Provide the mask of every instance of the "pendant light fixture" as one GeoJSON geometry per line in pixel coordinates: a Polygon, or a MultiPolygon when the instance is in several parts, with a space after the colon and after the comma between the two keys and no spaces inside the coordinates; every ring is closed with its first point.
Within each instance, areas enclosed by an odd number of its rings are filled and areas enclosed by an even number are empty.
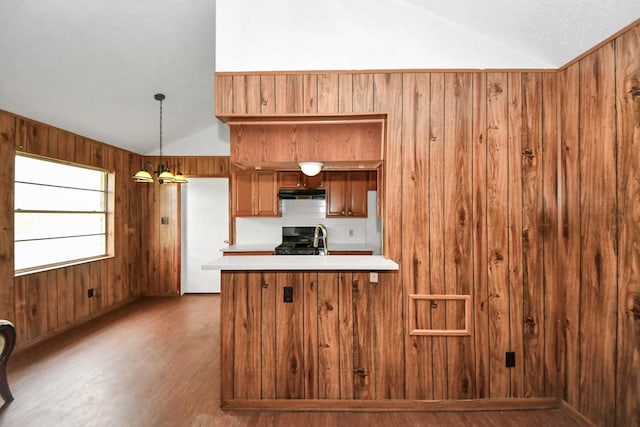
{"type": "Polygon", "coordinates": [[[160,102],[159,142],[159,163],[156,169],[153,164],[148,162],[144,164],[143,168],[134,175],[133,178],[135,182],[144,182],[149,183],[154,181],[152,174],[157,175],[159,184],[168,183],[177,183],[182,184],[188,182],[179,169],[179,166],[175,176],[170,169],[170,165],[166,165],[163,163],[162,140],[162,101],[166,98],[164,94],[159,93],[154,95],[154,99],[160,102]],[[152,169],[150,172],[148,168],[152,169]]]}
{"type": "Polygon", "coordinates": [[[303,173],[308,176],[314,176],[319,174],[322,169],[324,163],[320,162],[299,162],[299,165],[303,173]]]}

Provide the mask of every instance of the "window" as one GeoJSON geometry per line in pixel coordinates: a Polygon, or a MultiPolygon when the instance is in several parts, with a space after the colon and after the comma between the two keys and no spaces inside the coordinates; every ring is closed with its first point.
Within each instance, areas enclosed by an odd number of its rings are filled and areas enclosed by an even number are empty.
{"type": "Polygon", "coordinates": [[[15,157],[14,218],[14,253],[16,273],[31,271],[43,268],[60,266],[80,261],[103,257],[108,255],[110,244],[108,240],[110,224],[108,182],[113,178],[107,171],[70,164],[17,153],[15,157]]]}

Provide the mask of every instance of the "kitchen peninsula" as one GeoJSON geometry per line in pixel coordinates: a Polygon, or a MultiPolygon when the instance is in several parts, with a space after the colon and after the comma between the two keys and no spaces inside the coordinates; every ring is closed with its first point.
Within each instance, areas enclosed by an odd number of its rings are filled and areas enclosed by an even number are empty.
{"type": "Polygon", "coordinates": [[[281,256],[225,256],[203,265],[203,269],[222,270],[221,299],[221,403],[223,408],[258,408],[284,400],[289,407],[315,405],[346,399],[371,399],[374,393],[372,387],[374,339],[372,306],[376,287],[382,287],[398,273],[398,264],[382,256],[338,255],[322,256],[285,255],[281,256]]]}

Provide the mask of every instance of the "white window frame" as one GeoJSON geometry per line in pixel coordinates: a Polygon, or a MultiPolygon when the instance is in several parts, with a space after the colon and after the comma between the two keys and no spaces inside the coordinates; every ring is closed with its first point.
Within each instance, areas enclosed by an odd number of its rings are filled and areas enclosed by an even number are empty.
{"type": "MultiPolygon", "coordinates": [[[[104,253],[98,255],[69,259],[49,264],[37,265],[26,268],[19,269],[15,269],[16,276],[54,269],[114,257],[114,184],[115,176],[114,172],[105,169],[31,154],[22,152],[16,152],[14,156],[28,157],[57,164],[70,166],[93,170],[105,173],[105,178],[102,190],[95,190],[103,193],[104,201],[104,210],[96,213],[104,214],[105,228],[104,233],[94,234],[86,234],[86,236],[93,235],[105,235],[105,248],[104,253]]],[[[95,215],[96,211],[60,210],[16,209],[14,205],[14,222],[16,214],[23,213],[66,213],[95,215]]],[[[14,234],[14,243],[28,241],[50,240],[55,238],[36,238],[17,241],[14,234]]],[[[79,187],[70,186],[50,185],[49,187],[53,188],[84,189],[79,187]]],[[[21,183],[34,184],[33,182],[17,181],[14,175],[14,186],[13,190],[15,196],[15,183],[21,183]]],[[[78,235],[58,236],[57,238],[67,238],[84,236],[85,234],[78,235]]],[[[47,184],[37,183],[37,185],[48,186],[47,184]]]]}

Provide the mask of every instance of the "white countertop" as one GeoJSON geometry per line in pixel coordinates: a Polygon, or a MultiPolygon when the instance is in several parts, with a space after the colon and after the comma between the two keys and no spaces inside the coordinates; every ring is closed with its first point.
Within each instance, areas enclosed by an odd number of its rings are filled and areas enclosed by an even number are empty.
{"type": "Polygon", "coordinates": [[[279,243],[272,244],[265,243],[267,244],[247,244],[231,245],[227,247],[221,249],[221,252],[267,252],[265,251],[273,252],[275,248],[279,243]]]}
{"type": "MultiPolygon", "coordinates": [[[[231,245],[220,250],[223,252],[264,252],[268,251],[271,252],[281,243],[274,243],[268,244],[245,244],[231,245]]],[[[374,250],[372,246],[364,244],[329,244],[329,251],[372,251],[374,250]]]]}
{"type": "Polygon", "coordinates": [[[330,255],[326,256],[312,255],[273,255],[241,256],[230,256],[217,258],[209,263],[202,265],[203,270],[241,271],[246,270],[278,270],[282,271],[297,270],[341,270],[352,271],[361,270],[370,271],[399,270],[397,263],[382,256],[374,255],[330,255]]]}

